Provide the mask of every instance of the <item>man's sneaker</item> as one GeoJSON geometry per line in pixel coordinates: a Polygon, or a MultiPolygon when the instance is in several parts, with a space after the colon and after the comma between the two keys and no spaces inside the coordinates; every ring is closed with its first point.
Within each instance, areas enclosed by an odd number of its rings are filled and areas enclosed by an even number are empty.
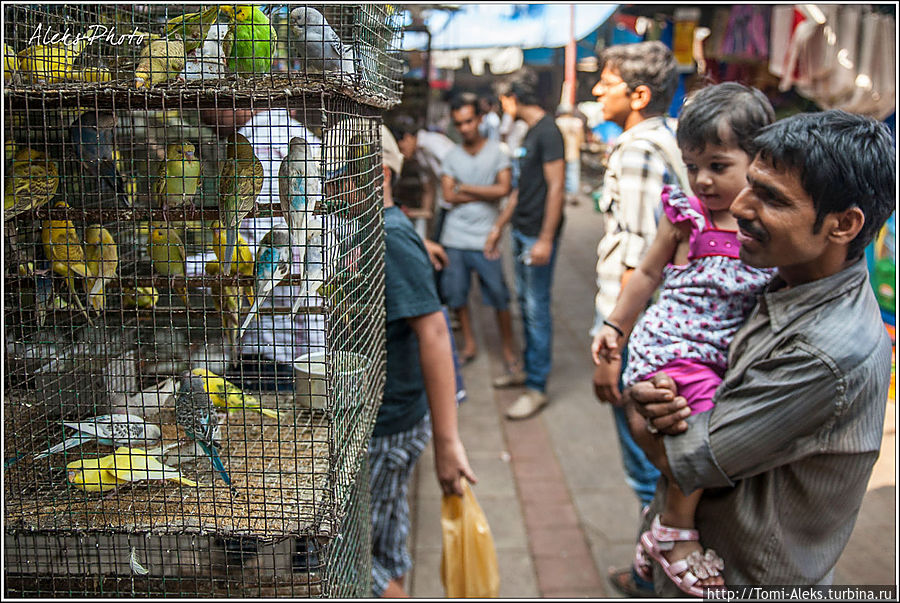
{"type": "Polygon", "coordinates": [[[492,383],[495,388],[517,387],[525,384],[527,376],[523,369],[517,365],[508,366],[505,373],[495,378],[492,383]]]}
{"type": "Polygon", "coordinates": [[[544,393],[529,388],[525,393],[520,396],[511,406],[506,409],[505,416],[509,419],[525,419],[532,416],[537,413],[548,403],[549,399],[544,393]]]}

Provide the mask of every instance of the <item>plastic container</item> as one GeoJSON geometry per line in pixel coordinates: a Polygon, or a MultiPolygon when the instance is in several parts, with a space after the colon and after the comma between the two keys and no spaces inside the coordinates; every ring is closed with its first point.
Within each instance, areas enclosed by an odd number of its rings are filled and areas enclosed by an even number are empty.
{"type": "Polygon", "coordinates": [[[363,388],[365,371],[369,364],[369,359],[359,354],[343,351],[339,351],[329,354],[322,352],[301,355],[294,360],[294,380],[295,400],[297,405],[305,408],[324,409],[328,403],[327,370],[327,361],[331,361],[335,372],[332,374],[334,406],[344,405],[355,406],[359,395],[363,388]]]}

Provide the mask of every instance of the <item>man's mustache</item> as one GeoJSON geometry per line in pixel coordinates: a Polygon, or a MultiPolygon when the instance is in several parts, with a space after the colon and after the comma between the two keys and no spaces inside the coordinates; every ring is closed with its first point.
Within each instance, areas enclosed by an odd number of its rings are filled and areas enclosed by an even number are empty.
{"type": "Polygon", "coordinates": [[[767,238],[767,233],[753,224],[752,222],[742,219],[737,219],[738,227],[743,231],[753,237],[761,241],[765,241],[767,238]]]}

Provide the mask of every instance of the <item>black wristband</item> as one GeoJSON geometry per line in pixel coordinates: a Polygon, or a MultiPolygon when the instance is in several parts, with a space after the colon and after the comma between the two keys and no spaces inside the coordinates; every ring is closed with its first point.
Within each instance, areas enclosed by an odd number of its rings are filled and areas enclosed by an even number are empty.
{"type": "Polygon", "coordinates": [[[621,328],[617,325],[607,320],[603,320],[603,325],[608,326],[617,332],[620,337],[624,338],[626,336],[625,335],[621,328]]]}

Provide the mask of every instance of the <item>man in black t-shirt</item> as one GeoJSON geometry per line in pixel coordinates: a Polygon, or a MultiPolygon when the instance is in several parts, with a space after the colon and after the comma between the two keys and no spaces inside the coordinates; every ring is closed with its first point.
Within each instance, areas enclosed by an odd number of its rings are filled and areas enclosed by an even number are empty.
{"type": "Polygon", "coordinates": [[[526,391],[505,411],[508,419],[524,419],[537,413],[547,404],[546,385],[551,366],[552,322],[550,307],[553,272],[563,220],[565,166],[563,138],[552,117],[540,106],[535,79],[527,76],[503,86],[499,93],[504,112],[524,121],[530,126],[521,146],[511,151],[519,164],[520,175],[517,189],[510,198],[488,237],[484,251],[487,257],[499,257],[497,247],[503,228],[508,221],[512,221],[512,239],[517,291],[525,335],[524,373],[518,366],[508,366],[505,374],[494,380],[494,387],[526,386],[526,391]]]}

